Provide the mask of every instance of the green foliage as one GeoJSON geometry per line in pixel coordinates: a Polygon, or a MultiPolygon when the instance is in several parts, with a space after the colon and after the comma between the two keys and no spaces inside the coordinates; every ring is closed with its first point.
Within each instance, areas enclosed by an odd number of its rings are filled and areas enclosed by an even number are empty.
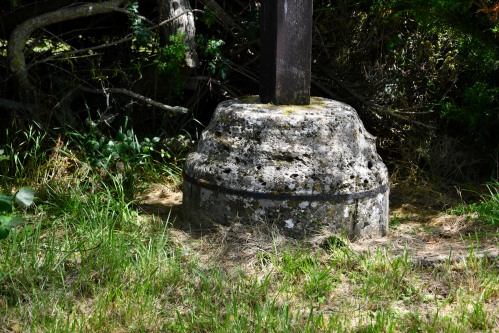
{"type": "MultiPolygon", "coordinates": [[[[439,91],[429,85],[429,92],[435,94],[431,102],[449,102],[460,111],[448,113],[444,107],[442,115],[467,123],[473,118],[471,131],[475,131],[485,123],[478,125],[476,121],[479,117],[490,121],[490,113],[497,113],[497,95],[498,91],[496,78],[499,73],[499,46],[490,32],[491,23],[488,18],[479,10],[488,4],[492,6],[492,1],[475,2],[471,1],[453,1],[447,0],[433,1],[429,7],[427,2],[419,0],[411,1],[392,1],[393,7],[397,14],[404,13],[405,19],[413,19],[416,24],[408,37],[423,37],[423,41],[419,48],[416,44],[409,49],[415,54],[425,54],[424,62],[414,61],[416,65],[423,67],[429,82],[437,81],[442,90],[439,91]],[[432,71],[428,72],[428,67],[436,66],[432,71]],[[438,100],[442,95],[446,98],[438,100]]],[[[420,72],[415,67],[408,71],[413,75],[420,72]]]]}
{"type": "Polygon", "coordinates": [[[0,162],[2,161],[9,160],[9,158],[5,153],[5,149],[0,149],[0,162]]]}
{"type": "Polygon", "coordinates": [[[389,226],[393,228],[395,228],[401,225],[400,218],[396,213],[394,213],[392,218],[390,218],[389,222],[389,226]]]}
{"type": "Polygon", "coordinates": [[[217,74],[219,74],[221,78],[225,80],[227,77],[227,66],[225,65],[225,61],[222,55],[221,47],[226,43],[223,40],[219,39],[218,40],[214,39],[209,39],[206,44],[204,51],[205,56],[209,59],[208,64],[208,73],[214,76],[217,74]]]}
{"type": "Polygon", "coordinates": [[[125,196],[128,200],[132,200],[135,193],[136,180],[139,173],[139,168],[143,173],[147,169],[155,170],[153,160],[153,154],[157,145],[160,141],[160,137],[146,138],[139,140],[133,129],[125,123],[113,137],[106,136],[99,132],[95,131],[85,134],[73,133],[72,135],[79,140],[85,149],[85,154],[84,158],[88,160],[91,166],[101,170],[108,175],[111,183],[118,182],[122,184],[125,196]]]}
{"type": "Polygon", "coordinates": [[[169,35],[167,44],[162,46],[161,39],[156,31],[156,34],[147,26],[138,11],[139,6],[138,2],[134,2],[127,7],[132,30],[135,36],[134,43],[138,52],[137,57],[133,60],[136,68],[140,69],[145,66],[151,63],[155,65],[162,76],[166,77],[172,93],[177,96],[182,94],[182,87],[185,79],[185,75],[183,70],[184,66],[185,53],[188,49],[187,45],[184,41],[186,35],[180,32],[175,35],[169,35]]]}
{"type": "Polygon", "coordinates": [[[185,76],[182,70],[185,57],[185,53],[188,47],[184,41],[185,35],[179,32],[178,34],[169,36],[169,43],[161,48],[159,50],[153,62],[155,64],[156,64],[160,74],[167,76],[172,86],[173,92],[180,95],[182,86],[185,76]]]}
{"type": "Polygon", "coordinates": [[[197,42],[201,47],[203,51],[203,55],[207,62],[207,68],[209,75],[214,76],[219,76],[224,80],[227,78],[228,70],[225,59],[222,55],[222,46],[226,43],[220,39],[207,39],[203,36],[197,36],[197,42]]]}
{"type": "Polygon", "coordinates": [[[20,0],[9,0],[9,2],[11,6],[12,9],[16,9],[18,7],[22,4],[22,1],[20,0]]]}
{"type": "Polygon", "coordinates": [[[33,176],[31,173],[36,172],[38,165],[47,158],[48,151],[46,147],[48,141],[48,137],[46,132],[42,130],[38,124],[34,123],[25,130],[19,130],[13,133],[6,129],[6,133],[7,143],[0,150],[0,181],[4,181],[8,178],[22,179],[33,176]]]}
{"type": "Polygon", "coordinates": [[[462,205],[454,208],[451,212],[458,215],[467,214],[477,214],[479,219],[487,222],[487,223],[499,225],[499,182],[488,183],[487,186],[489,192],[488,195],[482,196],[482,200],[480,202],[467,205],[462,205]]]}
{"type": "Polygon", "coordinates": [[[381,135],[389,138],[404,151],[417,150],[409,147],[410,142],[430,143],[444,133],[454,138],[459,138],[469,151],[479,151],[491,164],[490,153],[497,150],[498,105],[499,47],[497,36],[493,31],[495,26],[492,8],[495,1],[460,1],[442,0],[429,2],[420,0],[391,0],[387,1],[365,0],[355,2],[322,0],[314,7],[317,17],[314,28],[320,36],[321,45],[314,43],[318,60],[335,68],[335,77],[342,77],[354,93],[338,93],[359,110],[368,127],[391,129],[391,134],[384,131],[381,135]],[[370,124],[370,112],[365,112],[362,108],[369,108],[362,99],[356,97],[355,92],[378,105],[384,106],[385,110],[402,118],[386,116],[382,124],[370,124]],[[418,122],[429,127],[413,126],[418,122]],[[333,42],[328,36],[334,36],[333,42]]]}
{"type": "Polygon", "coordinates": [[[15,212],[14,207],[14,203],[18,206],[24,208],[28,207],[33,203],[34,199],[34,190],[29,188],[23,187],[18,190],[16,194],[12,196],[10,195],[0,194],[0,240],[5,238],[9,235],[10,229],[15,227],[24,222],[24,219],[18,216],[15,212]]]}
{"type": "Polygon", "coordinates": [[[496,132],[499,122],[498,118],[499,112],[499,87],[491,85],[487,83],[479,81],[464,89],[462,99],[451,102],[444,102],[441,106],[442,117],[451,119],[460,125],[461,128],[464,128],[473,135],[476,143],[487,152],[490,147],[487,143],[491,141],[491,135],[496,132]]]}
{"type": "Polygon", "coordinates": [[[126,165],[131,165],[135,164],[140,165],[146,164],[151,162],[154,149],[156,144],[161,140],[158,136],[151,139],[147,137],[140,141],[132,128],[129,128],[125,122],[125,126],[121,127],[113,139],[93,131],[83,136],[83,142],[88,157],[92,165],[107,168],[120,162],[126,165]]]}
{"type": "Polygon", "coordinates": [[[209,28],[213,27],[216,23],[217,21],[216,16],[210,8],[206,8],[203,13],[200,19],[205,25],[209,28]]]}
{"type": "Polygon", "coordinates": [[[139,47],[146,47],[151,43],[153,36],[153,32],[145,26],[143,20],[138,11],[139,5],[137,1],[135,1],[128,6],[127,10],[129,14],[129,18],[131,23],[131,27],[135,37],[135,41],[139,47]]]}

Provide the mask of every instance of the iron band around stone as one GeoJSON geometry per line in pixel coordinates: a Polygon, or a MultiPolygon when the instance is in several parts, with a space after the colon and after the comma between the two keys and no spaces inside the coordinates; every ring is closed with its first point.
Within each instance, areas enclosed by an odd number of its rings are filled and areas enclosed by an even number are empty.
{"type": "Polygon", "coordinates": [[[184,181],[212,191],[225,194],[257,199],[281,201],[320,201],[341,202],[349,200],[356,200],[376,196],[374,195],[385,193],[389,188],[389,184],[384,184],[377,188],[370,190],[345,194],[277,194],[271,193],[253,192],[242,190],[236,190],[213,184],[201,179],[196,179],[184,172],[183,175],[184,181]]]}

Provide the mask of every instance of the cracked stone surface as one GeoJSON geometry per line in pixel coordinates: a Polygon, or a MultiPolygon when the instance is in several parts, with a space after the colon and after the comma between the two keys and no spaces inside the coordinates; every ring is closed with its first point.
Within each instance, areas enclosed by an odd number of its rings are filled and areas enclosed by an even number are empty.
{"type": "Polygon", "coordinates": [[[197,146],[188,156],[185,166],[183,213],[184,219],[199,225],[209,224],[213,222],[228,225],[234,222],[251,223],[264,221],[275,224],[287,234],[301,237],[322,232],[346,233],[350,239],[385,236],[388,230],[388,206],[389,182],[386,168],[376,151],[375,140],[365,129],[355,110],[346,104],[322,98],[312,98],[310,106],[279,106],[259,103],[257,96],[243,99],[230,100],[220,104],[197,146]]]}

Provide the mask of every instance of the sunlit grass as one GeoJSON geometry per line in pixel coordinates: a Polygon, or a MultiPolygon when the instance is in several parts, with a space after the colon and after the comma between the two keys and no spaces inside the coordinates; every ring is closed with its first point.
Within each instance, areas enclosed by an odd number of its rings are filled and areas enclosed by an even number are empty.
{"type": "MultiPolygon", "coordinates": [[[[221,259],[202,250],[204,239],[193,235],[179,239],[168,217],[147,216],[127,194],[118,171],[97,172],[82,161],[63,144],[59,144],[60,152],[36,158],[40,161],[38,170],[24,169],[25,181],[37,188],[38,201],[35,208],[28,212],[29,223],[16,229],[9,237],[0,243],[0,331],[29,332],[452,332],[493,331],[498,325],[499,278],[497,260],[478,256],[472,251],[460,261],[439,263],[429,267],[417,265],[407,250],[399,257],[387,249],[363,253],[353,251],[347,242],[335,242],[324,248],[313,248],[297,241],[283,243],[276,240],[254,252],[251,266],[239,261],[227,265],[230,258],[221,259]]],[[[135,180],[147,181],[146,175],[136,175],[135,180]]],[[[159,172],[151,164],[148,172],[159,172]]]]}
{"type": "Polygon", "coordinates": [[[499,225],[499,182],[495,181],[487,184],[486,185],[489,194],[481,195],[481,199],[479,202],[468,204],[464,204],[452,210],[453,214],[477,214],[478,218],[488,223],[493,224],[499,225]]]}

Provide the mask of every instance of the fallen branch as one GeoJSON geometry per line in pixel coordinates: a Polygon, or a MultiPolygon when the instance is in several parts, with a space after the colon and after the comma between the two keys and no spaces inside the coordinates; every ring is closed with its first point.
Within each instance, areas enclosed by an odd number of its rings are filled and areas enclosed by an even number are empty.
{"type": "Polygon", "coordinates": [[[159,108],[176,114],[186,114],[190,112],[190,110],[186,108],[178,106],[171,106],[155,101],[150,98],[131,91],[126,89],[120,88],[103,88],[102,90],[98,89],[91,88],[81,87],[81,90],[92,93],[104,93],[102,94],[110,93],[114,93],[123,94],[145,103],[159,108]]]}
{"type": "Polygon", "coordinates": [[[29,110],[27,111],[32,111],[32,107],[27,106],[22,103],[18,101],[1,98],[0,99],[0,109],[1,109],[9,111],[24,111],[29,110]]]}

